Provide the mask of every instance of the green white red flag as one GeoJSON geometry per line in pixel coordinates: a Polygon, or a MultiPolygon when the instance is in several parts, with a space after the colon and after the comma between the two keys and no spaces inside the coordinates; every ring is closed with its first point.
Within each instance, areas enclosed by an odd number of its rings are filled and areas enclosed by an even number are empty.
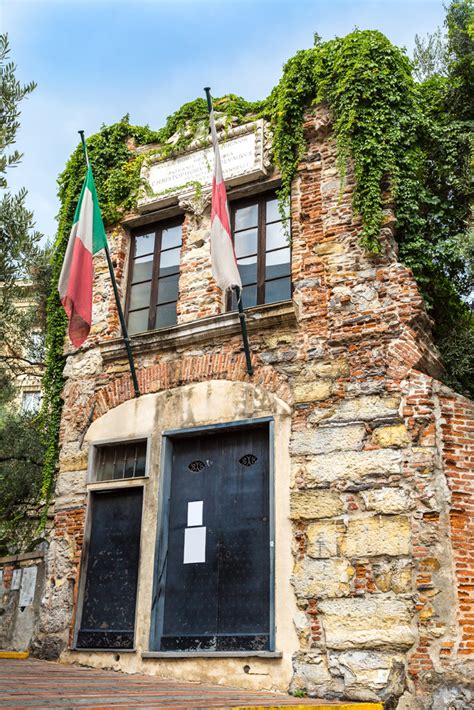
{"type": "Polygon", "coordinates": [[[68,331],[70,340],[74,346],[79,347],[87,337],[90,330],[92,318],[93,254],[106,247],[107,243],[91,167],[89,165],[75,213],[74,220],[65,255],[58,286],[60,299],[68,317],[69,323],[68,331]]]}

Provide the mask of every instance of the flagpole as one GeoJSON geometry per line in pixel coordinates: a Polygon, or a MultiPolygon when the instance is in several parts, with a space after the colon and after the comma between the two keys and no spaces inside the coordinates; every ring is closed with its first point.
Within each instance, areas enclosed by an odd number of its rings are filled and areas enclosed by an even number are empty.
{"type": "MultiPolygon", "coordinates": [[[[108,245],[106,242],[105,249],[106,257],[113,288],[117,308],[128,359],[133,385],[135,397],[139,397],[140,393],[131,346],[128,331],[121,304],[114,270],[108,245]]],[[[80,135],[85,158],[88,169],[90,164],[86,143],[83,130],[78,130],[80,135]]]]}
{"type": "MultiPolygon", "coordinates": [[[[242,291],[238,286],[234,286],[237,299],[238,312],[246,361],[247,373],[252,376],[254,372],[251,360],[250,350],[247,331],[247,327],[245,314],[242,302],[242,291]]],[[[205,87],[204,90],[206,94],[209,115],[211,115],[213,109],[212,104],[212,100],[210,92],[211,91],[210,87],[205,87]]]]}

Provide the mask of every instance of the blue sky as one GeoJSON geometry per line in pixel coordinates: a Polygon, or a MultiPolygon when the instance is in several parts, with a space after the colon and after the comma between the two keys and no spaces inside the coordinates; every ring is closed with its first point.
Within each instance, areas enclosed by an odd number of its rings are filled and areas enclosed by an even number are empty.
{"type": "Polygon", "coordinates": [[[283,63],[299,49],[311,46],[315,30],[325,39],[346,34],[355,28],[382,30],[391,41],[412,51],[415,34],[424,35],[442,25],[444,18],[443,0],[214,0],[14,0],[0,0],[1,28],[9,33],[12,59],[18,66],[17,77],[23,81],[35,80],[39,86],[22,106],[21,129],[17,137],[18,148],[25,154],[22,164],[10,174],[10,185],[15,189],[23,185],[30,191],[26,203],[34,212],[38,229],[50,237],[54,236],[56,226],[54,218],[58,210],[56,179],[78,141],[77,130],[84,129],[88,135],[129,113],[132,122],[159,128],[170,114],[185,102],[203,94],[202,86],[211,85],[214,96],[232,92],[253,100],[265,97],[280,77],[283,63]]]}

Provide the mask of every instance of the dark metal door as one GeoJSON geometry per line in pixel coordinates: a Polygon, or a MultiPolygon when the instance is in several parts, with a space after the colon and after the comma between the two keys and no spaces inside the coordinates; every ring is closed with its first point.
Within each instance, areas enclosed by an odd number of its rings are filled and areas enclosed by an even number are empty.
{"type": "Polygon", "coordinates": [[[270,618],[269,480],[268,427],[242,428],[174,440],[173,447],[168,523],[168,544],[166,564],[163,570],[159,649],[164,650],[263,650],[269,648],[270,618]]]}
{"type": "Polygon", "coordinates": [[[91,496],[91,524],[81,621],[76,644],[77,648],[133,649],[141,522],[143,489],[139,487],[118,490],[94,492],[91,496]]]}

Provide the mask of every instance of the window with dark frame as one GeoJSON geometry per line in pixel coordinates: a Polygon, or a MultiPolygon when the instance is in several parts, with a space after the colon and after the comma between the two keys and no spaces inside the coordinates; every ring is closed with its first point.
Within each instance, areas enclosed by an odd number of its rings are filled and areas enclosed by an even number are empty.
{"type": "MultiPolygon", "coordinates": [[[[242,283],[243,308],[290,299],[291,295],[291,253],[287,235],[289,223],[289,215],[284,222],[279,210],[277,196],[273,192],[264,194],[241,201],[231,202],[232,231],[236,256],[242,283]]],[[[232,310],[236,308],[235,293],[228,299],[228,308],[232,310]]]]}
{"type": "Polygon", "coordinates": [[[172,326],[177,322],[176,306],[178,298],[179,269],[182,238],[182,225],[181,220],[151,226],[133,234],[132,239],[127,299],[127,307],[128,329],[130,334],[172,326]]]}
{"type": "Polygon", "coordinates": [[[120,443],[113,443],[95,446],[95,451],[93,475],[93,482],[99,482],[114,480],[120,480],[146,476],[146,454],[147,444],[146,440],[132,442],[120,443]]]}

